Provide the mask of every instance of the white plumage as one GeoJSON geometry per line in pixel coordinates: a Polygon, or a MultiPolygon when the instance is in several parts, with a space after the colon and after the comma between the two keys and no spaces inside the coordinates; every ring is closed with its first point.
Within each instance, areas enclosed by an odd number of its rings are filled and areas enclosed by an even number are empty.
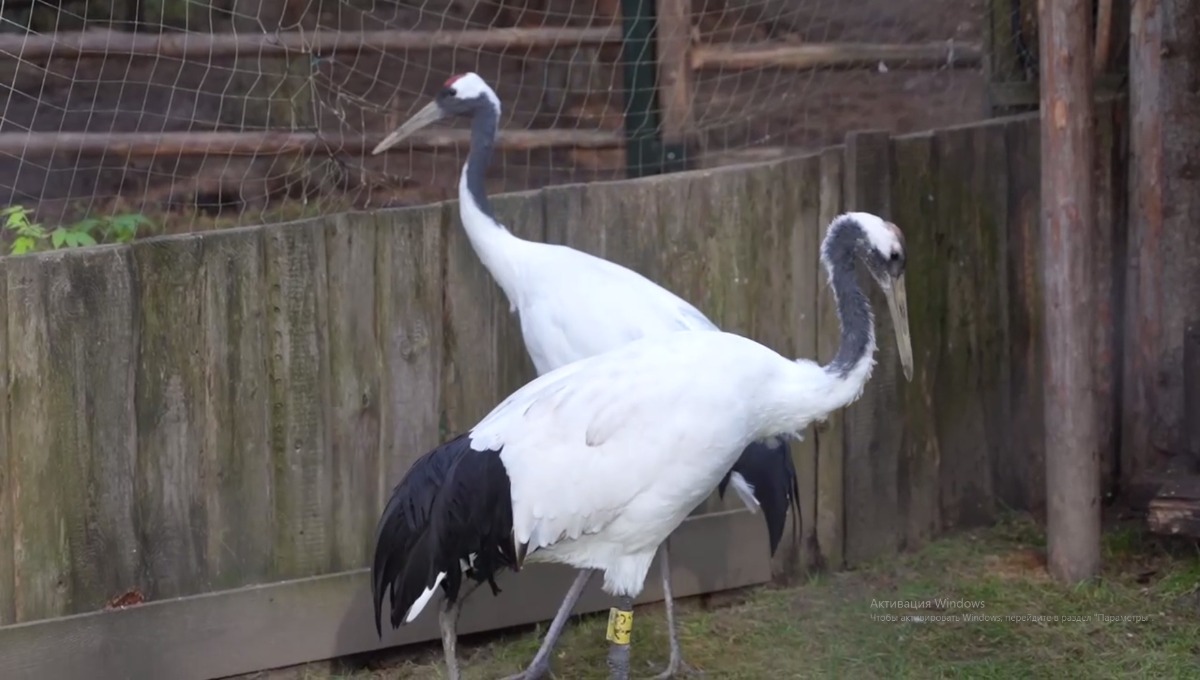
{"type": "MultiPolygon", "coordinates": [[[[807,361],[793,362],[750,340],[723,333],[695,307],[631,270],[566,247],[525,241],[512,235],[492,217],[482,185],[500,102],[478,75],[469,74],[449,80],[439,97],[377,147],[377,152],[437,118],[463,112],[474,116],[472,149],[459,181],[460,215],[472,246],[518,314],[527,350],[541,377],[514,393],[472,429],[468,435],[426,455],[430,461],[497,456],[503,465],[503,483],[478,472],[471,482],[486,487],[502,484],[511,507],[512,555],[504,554],[497,565],[518,567],[525,550],[530,561],[551,561],[604,572],[606,592],[626,599],[640,592],[653,557],[664,540],[728,473],[733,488],[752,511],[760,506],[753,485],[731,468],[740,457],[763,452],[750,443],[798,432],[835,405],[853,400],[869,375],[875,343],[868,309],[853,363],[823,368],[807,361]]],[[[398,573],[386,550],[415,550],[421,518],[389,519],[390,504],[381,523],[376,559],[376,608],[389,581],[393,589],[393,622],[413,620],[440,586],[446,589],[452,616],[441,623],[451,677],[457,677],[452,640],[459,575],[445,570],[460,564],[478,581],[490,579],[494,566],[477,563],[495,532],[452,555],[433,555],[437,567],[427,574],[398,573]],[[386,547],[388,527],[397,533],[386,547]],[[395,601],[399,583],[406,594],[395,601]]],[[[871,271],[879,281],[892,255],[904,256],[900,232],[874,215],[859,213],[847,217],[854,226],[853,243],[837,255],[852,259],[859,245],[874,252],[871,271]]],[[[482,512],[467,495],[456,501],[455,491],[429,493],[455,475],[433,467],[443,464],[409,473],[423,479],[429,515],[482,512]]],[[[546,654],[554,636],[554,626],[526,679],[545,673],[546,654]]],[[[679,662],[672,628],[672,668],[679,662]]],[[[796,474],[788,462],[777,474],[796,474]]],[[[776,497],[777,516],[787,511],[776,497]]],[[[575,602],[568,594],[565,611],[575,602]]]]}

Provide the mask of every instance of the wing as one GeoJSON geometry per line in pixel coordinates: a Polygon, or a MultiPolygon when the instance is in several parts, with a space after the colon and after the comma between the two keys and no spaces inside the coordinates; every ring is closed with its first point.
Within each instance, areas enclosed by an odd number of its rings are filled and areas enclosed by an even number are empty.
{"type": "Polygon", "coordinates": [[[608,353],[577,362],[542,376],[515,393],[471,431],[473,448],[498,449],[511,481],[514,537],[532,550],[603,530],[634,503],[661,501],[673,507],[701,502],[724,475],[752,436],[746,400],[737,398],[754,384],[758,358],[778,355],[744,338],[723,333],[687,332],[634,342],[608,353]]]}
{"type": "Polygon", "coordinates": [[[720,330],[696,308],[672,293],[633,271],[602,259],[569,248],[554,246],[540,254],[537,265],[529,275],[539,279],[528,287],[535,292],[523,299],[519,307],[523,338],[538,373],[543,373],[584,358],[605,352],[640,338],[684,330],[720,330]]]}

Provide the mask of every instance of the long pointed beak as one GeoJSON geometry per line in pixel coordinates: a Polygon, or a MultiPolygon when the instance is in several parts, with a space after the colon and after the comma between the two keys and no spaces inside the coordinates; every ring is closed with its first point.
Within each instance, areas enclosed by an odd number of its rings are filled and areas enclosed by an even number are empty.
{"type": "Polygon", "coordinates": [[[430,102],[384,139],[372,151],[372,155],[376,155],[392,147],[413,133],[441,119],[444,115],[436,102],[430,102]]]}
{"type": "Polygon", "coordinates": [[[883,288],[887,301],[897,341],[899,354],[905,376],[908,381],[912,381],[913,365],[913,359],[908,314],[906,288],[904,275],[902,274],[890,281],[890,285],[883,288]]]}

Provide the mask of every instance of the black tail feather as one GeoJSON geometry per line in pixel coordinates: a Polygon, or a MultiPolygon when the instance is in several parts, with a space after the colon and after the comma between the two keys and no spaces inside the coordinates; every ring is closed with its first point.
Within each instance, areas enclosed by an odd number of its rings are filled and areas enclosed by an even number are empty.
{"type": "Polygon", "coordinates": [[[490,581],[495,593],[494,572],[505,565],[504,546],[511,546],[511,504],[509,480],[497,451],[472,451],[468,434],[464,434],[432,450],[417,460],[393,491],[377,526],[371,579],[376,631],[382,637],[381,613],[384,594],[389,591],[390,619],[393,628],[400,626],[407,611],[427,588],[432,586],[439,572],[447,573],[441,586],[450,602],[457,598],[462,576],[460,561],[477,554],[469,574],[473,579],[490,581]]]}
{"type": "Polygon", "coordinates": [[[797,537],[801,536],[803,523],[800,505],[797,472],[786,440],[781,438],[774,446],[761,442],[755,442],[748,446],[718,486],[718,493],[723,499],[732,474],[737,471],[753,488],[753,494],[758,501],[768,528],[770,555],[774,555],[782,538],[789,508],[795,513],[795,532],[797,537]]]}

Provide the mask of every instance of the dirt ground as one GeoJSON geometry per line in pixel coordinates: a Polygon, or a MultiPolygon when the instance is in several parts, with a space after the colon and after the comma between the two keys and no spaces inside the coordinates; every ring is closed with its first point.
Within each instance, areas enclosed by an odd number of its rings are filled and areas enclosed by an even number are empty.
{"type": "MultiPolygon", "coordinates": [[[[387,54],[375,50],[292,61],[292,80],[283,83],[260,75],[279,65],[271,60],[201,63],[166,58],[4,63],[0,68],[13,89],[0,92],[0,131],[171,131],[252,130],[272,126],[350,134],[387,129],[421,106],[448,75],[474,69],[492,83],[504,103],[504,129],[559,128],[620,131],[622,98],[616,50],[567,48],[503,53],[469,49],[387,54]]],[[[457,150],[392,155],[368,159],[333,149],[307,158],[194,156],[148,159],[0,154],[0,205],[35,206],[42,221],[61,223],[84,214],[136,212],[157,216],[170,232],[276,220],[353,208],[422,203],[451,196],[462,158],[457,150]]],[[[902,132],[967,122],[984,116],[982,76],[975,70],[943,68],[798,72],[775,69],[696,73],[695,110],[705,165],[745,160],[751,151],[813,148],[841,141],[848,131],[873,128],[902,132]]],[[[701,42],[915,42],[980,40],[981,0],[692,0],[701,42]]],[[[455,29],[512,26],[602,25],[615,19],[617,0],[523,0],[498,6],[491,0],[345,0],[304,5],[311,10],[283,20],[285,30],[455,29]]],[[[496,192],[624,176],[621,152],[559,149],[503,153],[493,165],[489,189],[496,192]]],[[[214,12],[205,25],[217,30],[246,29],[247,21],[214,12]]],[[[113,30],[96,22],[90,30],[113,30]]]]}
{"type": "MultiPolygon", "coordinates": [[[[1200,560],[1195,542],[1152,537],[1142,532],[1141,524],[1112,526],[1104,535],[1104,572],[1097,582],[1074,587],[1059,586],[1045,572],[1045,537],[1028,518],[1013,517],[992,528],[963,533],[932,543],[919,551],[848,572],[817,575],[799,585],[732,592],[682,603],[681,643],[685,660],[705,678],[759,680],[763,678],[857,678],[886,680],[964,677],[996,680],[1067,677],[1088,678],[1195,678],[1200,624],[1194,613],[1200,600],[1200,560]]],[[[438,646],[431,646],[385,655],[366,656],[246,676],[258,680],[425,680],[446,677],[438,646]]],[[[466,678],[496,678],[519,671],[533,656],[543,630],[468,637],[460,645],[460,664],[466,678]]],[[[571,621],[552,663],[555,677],[585,680],[605,678],[604,615],[588,615],[571,621]]],[[[635,677],[648,677],[661,669],[669,655],[661,606],[640,607],[636,614],[632,655],[635,677]]]]}

